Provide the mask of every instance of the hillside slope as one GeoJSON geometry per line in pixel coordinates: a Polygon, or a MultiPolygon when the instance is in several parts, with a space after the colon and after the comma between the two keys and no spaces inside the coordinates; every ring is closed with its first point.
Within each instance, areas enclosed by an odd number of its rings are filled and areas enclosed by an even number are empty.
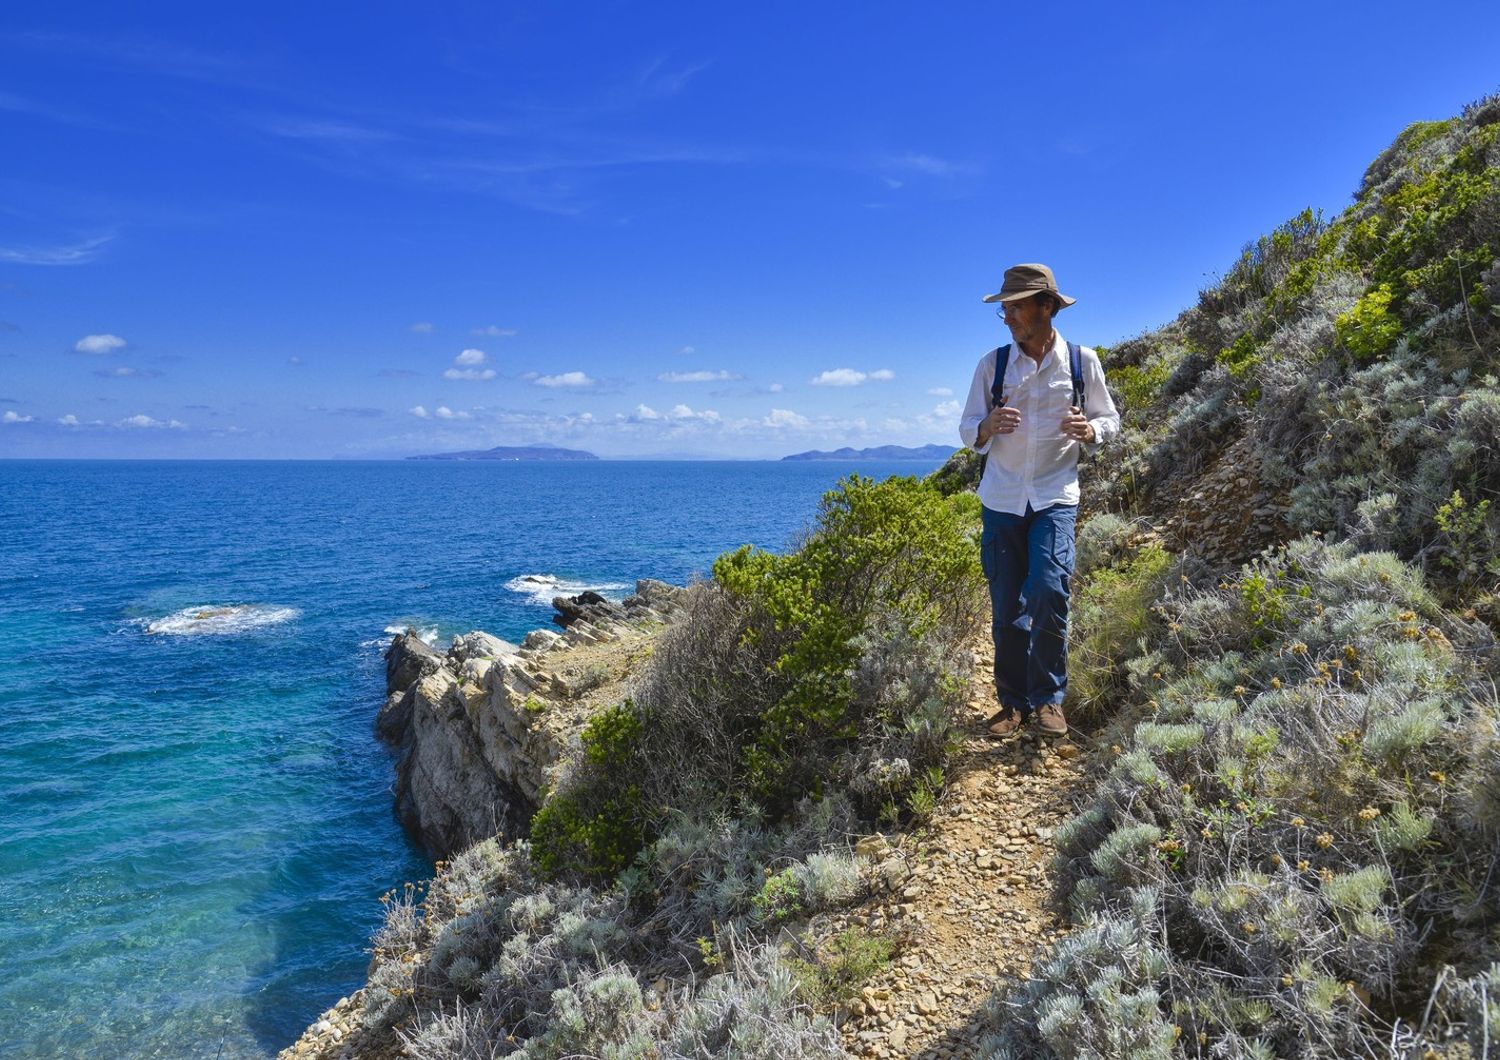
{"type": "Polygon", "coordinates": [[[1111,348],[1105,361],[1126,413],[1124,444],[1090,469],[1089,518],[1079,530],[1082,577],[1074,641],[1076,718],[1102,725],[1115,759],[1080,815],[1057,834],[1059,890],[1080,926],[1039,960],[1031,983],[1002,985],[991,1018],[996,1056],[1480,1056],[1500,1030],[1500,879],[1500,736],[1495,629],[1500,626],[1500,311],[1500,97],[1490,97],[1451,120],[1412,125],[1368,169],[1352,207],[1330,222],[1306,212],[1249,246],[1227,276],[1169,326],[1111,348]]]}
{"type": "Polygon", "coordinates": [[[1088,465],[1076,595],[1070,718],[1081,724],[1080,754],[963,745],[962,724],[980,716],[970,648],[981,607],[972,552],[972,461],[962,452],[930,482],[853,483],[829,496],[817,531],[788,558],[743,551],[723,558],[658,644],[628,700],[595,716],[577,740],[574,764],[531,825],[532,844],[481,843],[453,859],[425,891],[392,897],[366,989],[303,1055],[829,1057],[858,1053],[992,1058],[1482,1056],[1500,1036],[1500,658],[1494,631],[1500,624],[1500,341],[1500,96],[1448,121],[1413,125],[1369,169],[1351,208],[1330,222],[1306,213],[1252,244],[1224,278],[1170,325],[1105,351],[1127,424],[1122,442],[1088,465]],[[1034,820],[980,846],[1022,807],[1034,820]]]}

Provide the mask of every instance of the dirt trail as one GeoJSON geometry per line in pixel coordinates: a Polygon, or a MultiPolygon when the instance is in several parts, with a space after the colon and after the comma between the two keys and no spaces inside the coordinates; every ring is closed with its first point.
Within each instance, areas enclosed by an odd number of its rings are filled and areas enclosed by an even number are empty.
{"type": "Polygon", "coordinates": [[[891,966],[867,982],[842,1026],[847,1049],[857,1056],[933,1059],[977,1056],[979,1010],[999,978],[1024,976],[1047,942],[1066,931],[1065,911],[1052,901],[1053,830],[1071,815],[1092,753],[1080,739],[1042,740],[1031,730],[1003,743],[988,737],[983,724],[994,708],[988,654],[978,657],[964,744],[950,769],[950,783],[927,826],[888,845],[866,840],[866,850],[881,859],[875,874],[886,883],[873,898],[836,920],[834,930],[850,925],[895,933],[905,941],[891,966]]]}

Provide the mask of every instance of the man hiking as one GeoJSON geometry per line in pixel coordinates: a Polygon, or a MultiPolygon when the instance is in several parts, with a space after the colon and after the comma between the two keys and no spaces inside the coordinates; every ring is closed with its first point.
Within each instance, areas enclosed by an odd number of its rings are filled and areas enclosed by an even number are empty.
{"type": "Polygon", "coordinates": [[[1000,709],[986,723],[992,736],[1011,737],[1034,716],[1039,731],[1052,737],[1066,734],[1067,724],[1062,706],[1066,694],[1067,622],[1079,489],[1077,468],[1080,452],[1091,451],[1120,431],[1120,423],[1096,351],[1066,342],[1053,325],[1055,314],[1077,301],[1060,293],[1050,267],[1025,263],[1006,270],[1001,290],[982,299],[995,304],[1014,341],[982,357],[975,370],[959,428],[962,441],[985,456],[978,492],[983,508],[981,559],[991,598],[995,686],[1000,709]]]}

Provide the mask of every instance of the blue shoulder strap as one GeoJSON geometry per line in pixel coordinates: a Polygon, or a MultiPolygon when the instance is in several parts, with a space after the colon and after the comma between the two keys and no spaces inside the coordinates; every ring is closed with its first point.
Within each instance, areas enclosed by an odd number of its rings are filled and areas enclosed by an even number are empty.
{"type": "Polygon", "coordinates": [[[1074,404],[1080,411],[1086,413],[1085,396],[1081,359],[1081,347],[1077,344],[1069,341],[1068,345],[1074,404]]]}
{"type": "Polygon", "coordinates": [[[1003,405],[1003,386],[1008,367],[1011,345],[1007,344],[995,350],[996,362],[996,367],[991,389],[991,409],[1003,405]]]}

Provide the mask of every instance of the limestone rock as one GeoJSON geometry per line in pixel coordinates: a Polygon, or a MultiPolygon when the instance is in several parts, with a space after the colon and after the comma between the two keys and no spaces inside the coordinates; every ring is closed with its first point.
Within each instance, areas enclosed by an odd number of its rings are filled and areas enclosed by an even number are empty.
{"type": "Polygon", "coordinates": [[[385,654],[388,692],[403,691],[409,688],[422,678],[442,668],[445,661],[444,656],[429,646],[411,629],[396,636],[385,654]]]}
{"type": "Polygon", "coordinates": [[[481,631],[475,631],[454,638],[447,657],[450,663],[460,665],[471,660],[493,660],[515,655],[517,646],[481,631]]]}

